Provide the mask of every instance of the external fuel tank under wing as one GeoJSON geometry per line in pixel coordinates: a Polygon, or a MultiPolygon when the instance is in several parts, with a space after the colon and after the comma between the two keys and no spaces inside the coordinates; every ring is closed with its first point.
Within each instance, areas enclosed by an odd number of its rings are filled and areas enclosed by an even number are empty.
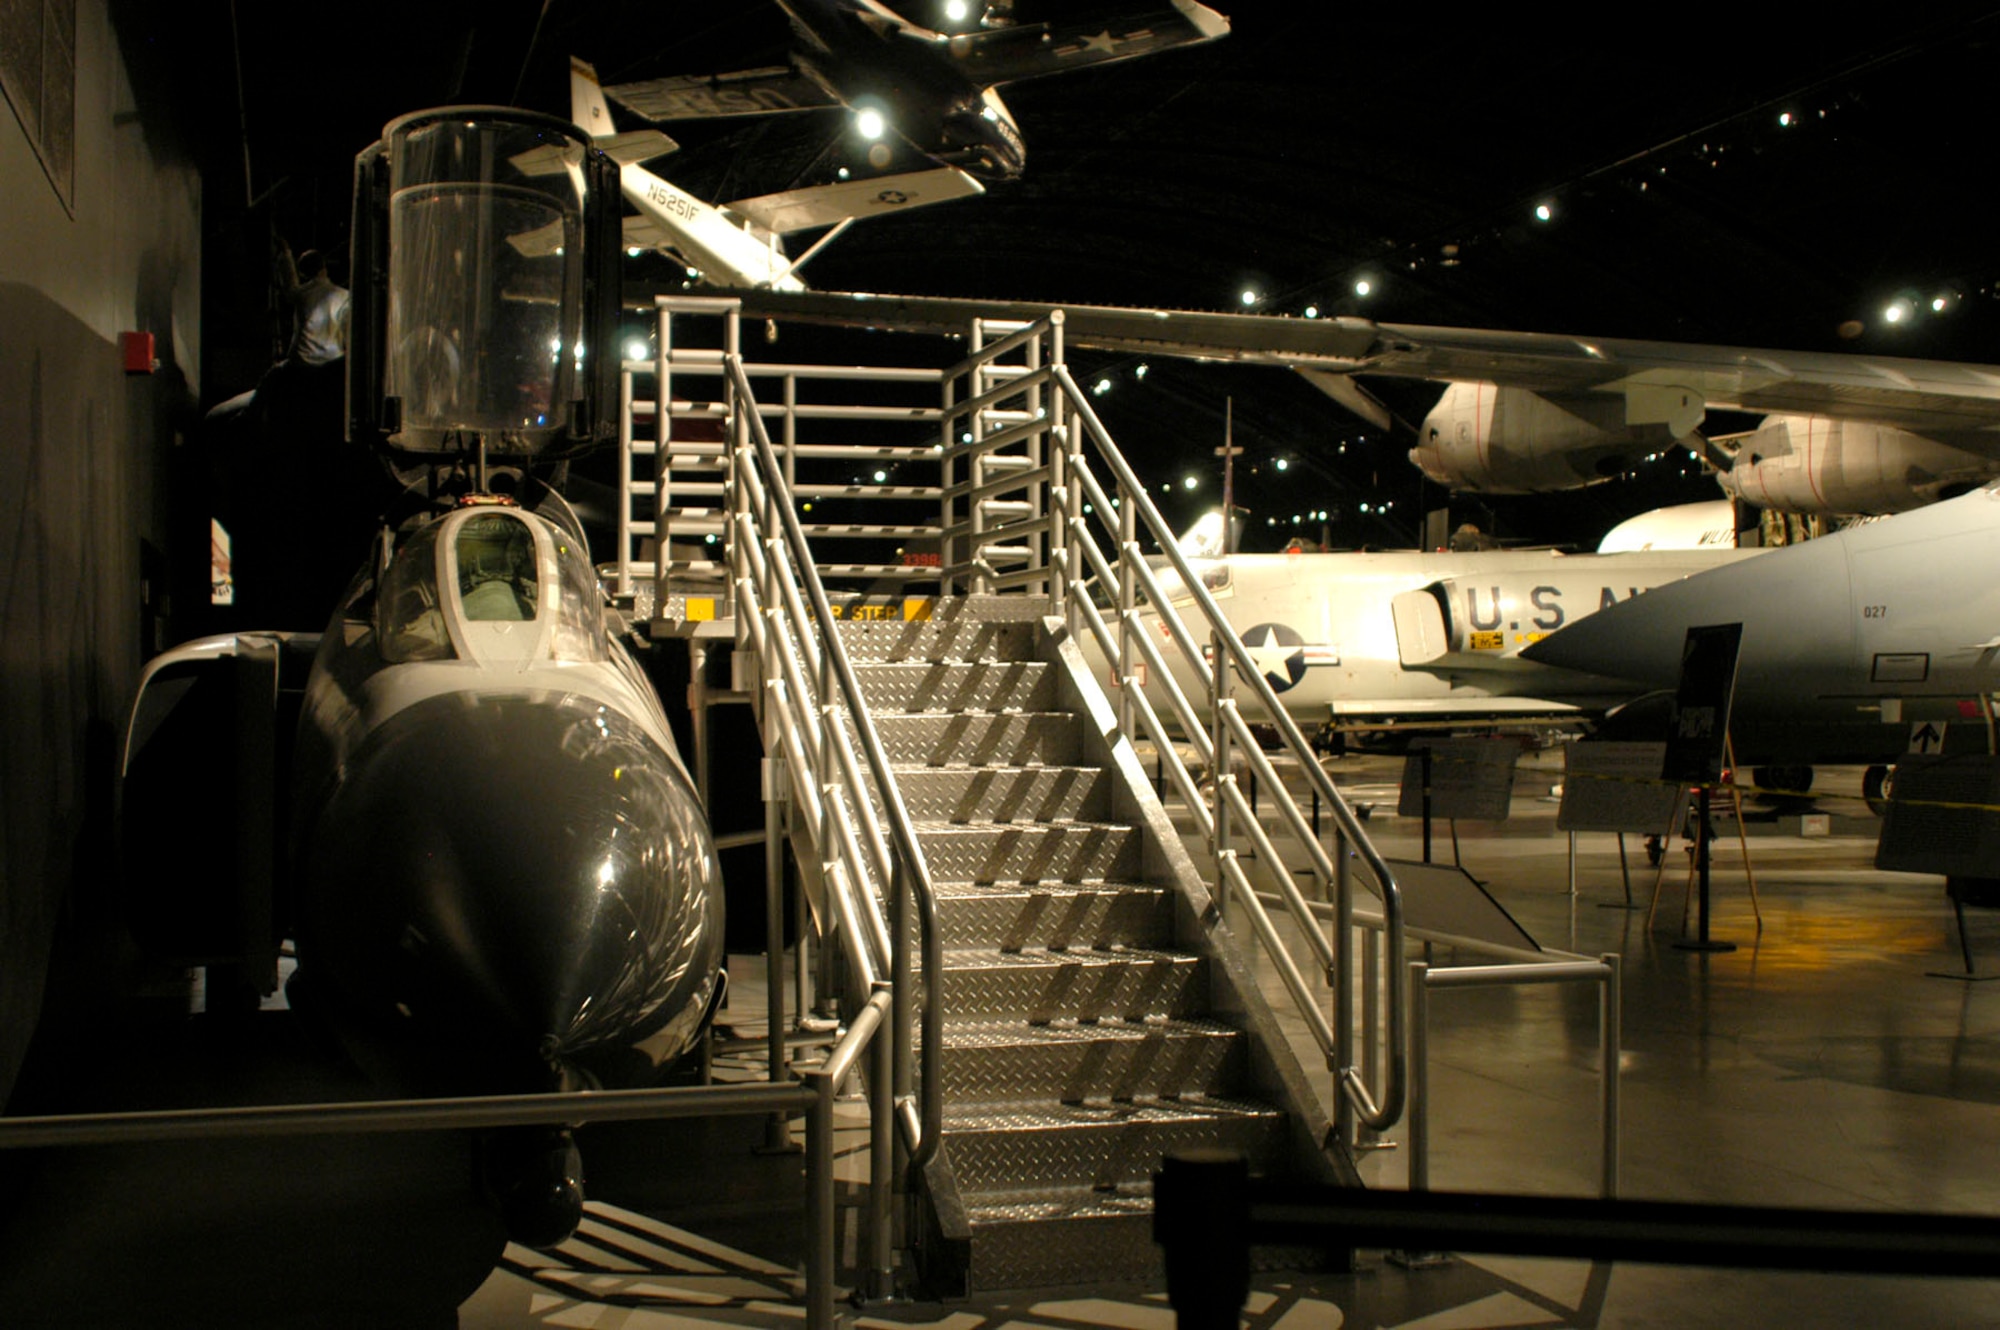
{"type": "Polygon", "coordinates": [[[640,1082],[689,1048],[715,1004],[723,955],[722,890],[710,832],[656,696],[635,659],[608,629],[602,597],[579,535],[519,507],[463,506],[406,537],[383,566],[365,569],[328,626],[307,683],[295,753],[293,842],[299,970],[308,1005],[330,1016],[355,1048],[406,1088],[432,1093],[502,1093],[640,1082]]]}
{"type": "MultiPolygon", "coordinates": [[[[1630,683],[1525,661],[1522,649],[1564,625],[1678,579],[1750,557],[1755,550],[1711,549],[1571,556],[1549,551],[1512,551],[1243,554],[1190,561],[1288,712],[1308,729],[1370,730],[1422,724],[1445,725],[1597,714],[1633,696],[1630,683]]],[[[1199,697],[1193,670],[1170,645],[1156,611],[1141,609],[1138,626],[1158,643],[1184,693],[1199,697]]],[[[1155,566],[1170,604],[1192,600],[1170,567],[1155,566]]],[[[1166,715],[1166,696],[1157,682],[1148,681],[1149,694],[1166,715]]],[[[1084,643],[1101,673],[1107,668],[1091,637],[1084,643]]],[[[1254,720],[1262,716],[1246,693],[1245,715],[1254,720]]]]}
{"type": "Polygon", "coordinates": [[[1569,626],[1523,649],[1523,656],[1537,663],[1621,677],[1649,690],[1675,688],[1688,627],[1736,622],[1743,624],[1731,726],[1738,759],[1749,764],[1773,753],[1788,761],[1889,762],[1910,749],[1912,726],[1955,720],[1975,721],[1982,751],[1988,739],[1983,700],[2000,689],[2000,483],[1924,509],[1853,526],[1835,534],[1770,552],[1747,564],[1709,571],[1569,626]]]}

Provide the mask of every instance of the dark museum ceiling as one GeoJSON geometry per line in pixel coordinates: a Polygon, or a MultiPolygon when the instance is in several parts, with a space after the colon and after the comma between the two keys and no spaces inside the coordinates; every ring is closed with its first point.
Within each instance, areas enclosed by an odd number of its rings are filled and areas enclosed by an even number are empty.
{"type": "MultiPolygon", "coordinates": [[[[1396,321],[1994,362],[2000,303],[1988,150],[1998,120],[1990,80],[2000,49],[2000,10],[1941,4],[1844,20],[1796,7],[1693,5],[1635,11],[1359,6],[1216,0],[1234,29],[1223,41],[1095,71],[1014,85],[1004,93],[1027,138],[1027,174],[974,199],[857,225],[804,270],[815,288],[1240,310],[1247,289],[1263,313],[1353,314],[1396,321]],[[1901,297],[1912,314],[1892,324],[1883,311],[1901,297]]],[[[297,246],[344,244],[350,162],[392,116],[426,106],[477,101],[564,110],[568,55],[592,60],[607,83],[781,63],[787,25],[776,4],[616,0],[442,0],[418,5],[361,0],[305,38],[277,5],[233,5],[243,65],[241,124],[228,65],[230,12],[213,6],[208,29],[170,31],[149,5],[122,19],[216,73],[191,87],[208,159],[210,235],[241,227],[245,150],[257,229],[272,223],[297,246]]],[[[1078,356],[1079,367],[1114,380],[1099,409],[1140,464],[1163,478],[1213,466],[1227,396],[1248,466],[1279,451],[1307,459],[1317,491],[1303,501],[1349,515],[1336,544],[1410,544],[1421,496],[1406,437],[1381,438],[1294,376],[1270,370],[1185,365],[1135,379],[1129,363],[1078,356]],[[1359,503],[1396,500],[1395,523],[1357,518],[1359,503]]],[[[823,125],[673,126],[685,150],[652,166],[694,193],[718,199],[788,188],[840,150],[838,118],[823,125]]],[[[1717,493],[1678,457],[1588,492],[1469,505],[1468,514],[1515,540],[1586,541],[1637,510],[1717,493]]],[[[1260,513],[1301,504],[1299,474],[1244,476],[1241,499],[1260,513]]],[[[1412,422],[1430,403],[1422,385],[1384,385],[1383,395],[1412,422]]],[[[636,282],[668,281],[673,265],[650,255],[629,269],[636,282]]],[[[1111,13],[1121,7],[1090,0],[1060,13],[1111,13]]],[[[1050,11],[1018,0],[1019,20],[1050,11]]],[[[929,0],[901,10],[929,21],[929,0]]]]}

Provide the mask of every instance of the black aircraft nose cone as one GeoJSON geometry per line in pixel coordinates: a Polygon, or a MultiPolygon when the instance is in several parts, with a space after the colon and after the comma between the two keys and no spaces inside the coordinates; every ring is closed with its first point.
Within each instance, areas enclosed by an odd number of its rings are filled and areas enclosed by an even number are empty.
{"type": "Polygon", "coordinates": [[[580,1071],[617,1081],[682,1052],[704,1013],[722,947],[720,883],[704,821],[683,772],[638,726],[592,700],[561,694],[514,696],[451,694],[411,706],[385,721],[354,754],[301,850],[300,969],[349,1016],[388,1042],[412,1081],[451,1093],[541,1088],[580,1071]]]}

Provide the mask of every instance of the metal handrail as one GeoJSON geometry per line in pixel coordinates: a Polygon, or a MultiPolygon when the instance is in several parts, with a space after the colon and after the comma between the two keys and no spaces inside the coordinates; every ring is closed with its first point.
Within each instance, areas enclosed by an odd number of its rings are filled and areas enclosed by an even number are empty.
{"type": "MultiPolygon", "coordinates": [[[[687,1117],[805,1113],[807,1120],[806,1167],[807,1252],[804,1297],[808,1330],[833,1330],[836,1325],[836,1220],[833,1123],[835,1099],[850,1070],[877,1037],[888,995],[878,990],[855,1016],[822,1065],[805,1070],[798,1079],[779,1082],[397,1100],[237,1106],[0,1118],[0,1150],[310,1135],[479,1129],[534,1124],[577,1126],[608,1121],[661,1121],[687,1117]]],[[[872,1252],[879,1268],[886,1263],[886,1251],[872,1252]]]]}
{"type": "Polygon", "coordinates": [[[989,324],[973,328],[974,350],[945,372],[945,530],[964,551],[943,561],[946,584],[970,578],[975,590],[1049,580],[1073,625],[1080,619],[1122,680],[1117,710],[1122,733],[1149,735],[1215,856],[1218,900],[1234,896],[1336,1076],[1336,1123],[1346,1122],[1349,1104],[1363,1127],[1380,1132],[1400,1119],[1407,1098],[1406,1007],[1402,992],[1391,993],[1387,1014],[1389,1056],[1378,1104],[1352,1058],[1352,904],[1347,852],[1331,857],[1260,750],[1230,691],[1231,668],[1264,710],[1333,816],[1342,846],[1351,845],[1379,886],[1390,955],[1400,959],[1404,950],[1402,901],[1394,872],[1381,857],[1210,593],[1179,549],[1173,533],[1068,371],[1061,354],[1062,312],[1027,324],[1000,324],[995,342],[980,344],[989,324]],[[1304,847],[1316,875],[1339,904],[1330,942],[1296,883],[1280,870],[1271,836],[1256,817],[1230,768],[1230,748],[1242,747],[1253,774],[1276,792],[1282,830],[1304,847]],[[1329,1022],[1229,840],[1232,827],[1240,827],[1252,851],[1276,878],[1281,906],[1300,922],[1315,962],[1334,991],[1335,1018],[1329,1022]],[[987,528],[973,509],[955,525],[950,499],[1004,493],[1025,483],[1030,474],[1051,488],[1045,516],[987,528]],[[1161,630],[1197,676],[1210,675],[1211,724],[1204,726],[1154,638],[1137,622],[1141,603],[1157,611],[1161,630]],[[1139,660],[1157,674],[1169,709],[1200,762],[1215,771],[1213,812],[1176,749],[1159,710],[1135,678],[1139,660]],[[1209,659],[1139,547],[1142,530],[1155,538],[1215,645],[1209,659]],[[1045,464],[1028,459],[1034,470],[986,480],[956,471],[1016,442],[1033,446],[1044,435],[1055,442],[1045,464]],[[953,438],[953,421],[983,418],[1018,396],[1050,391],[1048,411],[1007,412],[1004,426],[965,442],[953,438]],[[992,550],[1014,566],[1001,574],[980,551],[981,543],[1030,530],[1047,531],[1050,549],[1044,565],[1030,549],[992,550]],[[1114,623],[1074,589],[1091,578],[1116,595],[1114,623]],[[1117,534],[1117,560],[1107,559],[1084,513],[1086,507],[1117,534]],[[1086,437],[1109,472],[1116,498],[1097,482],[1083,448],[1086,437]],[[1027,366],[994,363],[1016,350],[1027,352],[1027,366]],[[1044,338],[1055,348],[1046,365],[1038,353],[1044,338]],[[963,380],[974,390],[958,399],[953,386],[963,380]]]}
{"type": "MultiPolygon", "coordinates": [[[[735,448],[731,474],[762,492],[767,548],[778,563],[787,604],[764,611],[784,618],[788,635],[818,668],[821,707],[832,706],[825,683],[837,689],[889,823],[890,871],[880,881],[892,905],[889,962],[899,1102],[908,1100],[907,1057],[913,1020],[906,907],[915,905],[922,958],[922,1035],[915,1139],[908,1141],[911,1172],[923,1167],[937,1150],[942,1121],[942,1003],[936,990],[944,967],[936,898],[927,866],[893,772],[862,695],[794,503],[786,475],[758,410],[732,411],[747,447],[735,448]],[[805,592],[806,605],[797,605],[796,590],[805,592]]],[[[868,816],[868,790],[859,786],[849,762],[837,761],[838,771],[829,771],[824,751],[810,775],[832,795],[837,787],[862,817],[868,816]]],[[[754,407],[755,399],[740,353],[724,356],[732,403],[754,407]]],[[[882,926],[874,893],[859,893],[875,915],[869,931],[882,926]]],[[[755,604],[754,588],[746,576],[738,584],[750,592],[744,608],[755,604]]],[[[897,1118],[908,1134],[912,1114],[899,1107],[897,1118]]],[[[767,640],[765,657],[789,655],[767,640]]]]}
{"type": "MultiPolygon", "coordinates": [[[[1136,518],[1154,538],[1240,680],[1247,685],[1333,817],[1343,839],[1363,861],[1379,887],[1391,957],[1402,957],[1405,945],[1401,895],[1392,869],[1377,851],[1332,780],[1313,756],[1310,744],[1179,547],[1177,539],[1064,364],[1051,366],[1051,376],[1118,484],[1120,520],[1136,518]]],[[[1401,1116],[1408,1081],[1404,1053],[1407,1016],[1404,996],[1393,988],[1388,1006],[1388,1068],[1381,1101],[1374,1100],[1353,1065],[1337,1068],[1341,1090],[1357,1108],[1362,1124],[1377,1132],[1393,1125],[1401,1116]]],[[[1162,592],[1134,539],[1124,542],[1120,559],[1143,583],[1158,615],[1182,654],[1199,670],[1204,662],[1176,609],[1162,592]]],[[[1318,870],[1331,881],[1344,882],[1345,861],[1330,863],[1316,838],[1304,840],[1318,870]]],[[[1224,731],[1244,726],[1232,699],[1218,696],[1214,701],[1224,731]]],[[[1071,452],[1072,471],[1080,478],[1088,475],[1080,447],[1071,452]]],[[[1234,776],[1217,768],[1217,784],[1233,791],[1234,776]]],[[[1123,654],[1107,646],[1107,656],[1124,669],[1123,654]]],[[[1253,920],[1261,908],[1250,891],[1241,894],[1250,898],[1253,920]]],[[[1291,800],[1280,784],[1275,789],[1281,805],[1291,800]]],[[[1079,523],[1078,537],[1089,540],[1087,525],[1079,523]]],[[[1224,850],[1228,862],[1234,867],[1234,855],[1224,850]]],[[[1344,1026],[1347,1012],[1335,1013],[1344,1026]]],[[[1059,310],[1048,321],[1060,322],[1059,310]]]]}

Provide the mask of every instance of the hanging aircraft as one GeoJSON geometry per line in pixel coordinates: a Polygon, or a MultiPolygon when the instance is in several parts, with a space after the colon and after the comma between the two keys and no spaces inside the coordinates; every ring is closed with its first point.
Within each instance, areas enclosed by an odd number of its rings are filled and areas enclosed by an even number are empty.
{"type": "Polygon", "coordinates": [[[1617,524],[1600,539],[1595,552],[1603,554],[1639,551],[1736,547],[1738,543],[1735,506],[1728,499],[1717,499],[1653,509],[1617,524]]]}
{"type": "MultiPolygon", "coordinates": [[[[1680,579],[1752,557],[1759,551],[1728,547],[1604,555],[1502,550],[1255,554],[1190,559],[1191,569],[1216,600],[1286,709],[1305,729],[1334,738],[1348,732],[1534,721],[1583,722],[1632,698],[1631,683],[1572,669],[1547,667],[1523,657],[1524,649],[1566,625],[1680,579]]],[[[1156,611],[1141,609],[1139,627],[1158,638],[1176,681],[1190,697],[1200,693],[1193,670],[1168,644],[1156,611]]],[[[1157,555],[1153,564],[1170,603],[1183,606],[1193,599],[1176,573],[1157,555]]],[[[1148,679],[1148,696],[1168,715],[1164,686],[1148,679]]],[[[1101,676],[1108,667],[1088,636],[1084,643],[1101,676]]],[[[1245,716],[1264,717],[1253,696],[1243,694],[1245,716]]]]}
{"type": "MultiPolygon", "coordinates": [[[[703,202],[640,164],[676,150],[674,140],[655,130],[617,132],[594,69],[585,61],[571,57],[572,118],[619,166],[622,193],[640,212],[624,221],[623,234],[627,250],[669,249],[707,284],[797,291],[805,289],[797,270],[857,219],[980,194],[984,186],[963,171],[950,166],[842,181],[739,200],[719,207],[703,202]],[[810,249],[794,259],[785,254],[782,235],[831,227],[810,249]]],[[[531,153],[514,165],[531,175],[568,169],[559,154],[531,153]]],[[[556,245],[561,237],[549,232],[518,243],[556,245]]]]}
{"type": "MultiPolygon", "coordinates": [[[[1693,576],[1566,625],[1521,650],[1524,662],[1620,678],[1636,691],[1674,689],[1688,627],[1742,623],[1731,734],[1739,761],[1752,764],[1768,756],[1789,762],[1886,763],[1909,751],[1928,726],[1932,741],[1967,740],[1987,752],[1994,736],[1989,700],[2000,690],[2000,586],[1991,574],[2000,564],[2000,482],[1921,510],[1854,525],[1839,532],[1693,576]]],[[[1664,692],[1626,718],[1621,727],[1635,734],[1647,718],[1665,724],[1664,692]]]]}
{"type": "MultiPolygon", "coordinates": [[[[991,179],[1012,179],[1022,173],[1026,149],[1019,127],[996,90],[1007,83],[1119,61],[1222,37],[1230,30],[1226,17],[1192,0],[1178,0],[1140,13],[1085,22],[1014,24],[1006,15],[1012,4],[987,5],[977,25],[961,31],[936,31],[915,23],[875,0],[779,0],[794,33],[789,64],[707,76],[681,76],[619,84],[606,89],[612,99],[651,122],[730,118],[848,108],[867,139],[894,135],[925,156],[991,179]]],[[[885,166],[894,154],[879,140],[869,148],[870,165],[885,166]]]]}
{"type": "MultiPolygon", "coordinates": [[[[1396,424],[1386,407],[1358,382],[1371,376],[1444,382],[1445,395],[1419,426],[1411,459],[1433,479],[1454,489],[1500,494],[1567,488],[1608,480],[1662,449],[1685,445],[1716,469],[1725,491],[1748,502],[1788,512],[1833,515],[1900,511],[1964,492],[2000,475],[2000,371],[1991,366],[1897,358],[1380,323],[1352,317],[1317,319],[1064,304],[1065,338],[1072,345],[1143,355],[1167,355],[1288,367],[1381,429],[1396,424]],[[1765,416],[1748,434],[1704,437],[1698,429],[1715,409],[1765,416]]],[[[976,317],[1033,320],[1059,307],[1052,304],[883,295],[758,293],[745,299],[746,314],[957,335],[976,317]]]]}

